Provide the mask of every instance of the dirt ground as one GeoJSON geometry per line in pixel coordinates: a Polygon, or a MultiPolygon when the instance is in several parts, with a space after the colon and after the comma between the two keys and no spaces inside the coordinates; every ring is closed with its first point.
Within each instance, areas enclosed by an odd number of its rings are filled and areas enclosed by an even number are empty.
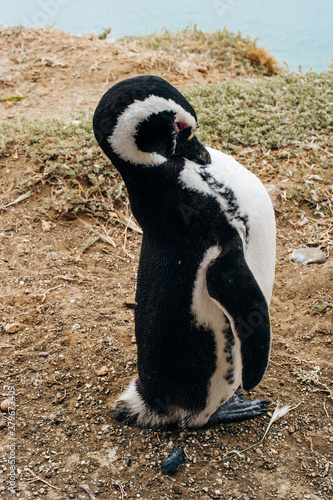
{"type": "Polygon", "coordinates": [[[63,118],[75,109],[92,107],[96,106],[101,96],[113,84],[120,80],[141,74],[155,74],[163,77],[178,87],[196,83],[212,83],[236,76],[236,71],[222,69],[210,59],[193,53],[189,58],[182,54],[172,54],[162,51],[139,49],[135,41],[124,43],[100,39],[95,35],[78,36],[66,35],[60,30],[46,29],[27,29],[15,31],[13,37],[13,29],[8,29],[8,37],[3,30],[1,34],[0,59],[0,84],[4,94],[12,94],[14,90],[16,95],[29,96],[12,107],[0,106],[0,119],[6,119],[27,115],[38,118],[51,117],[63,118]]]}
{"type": "MultiPolygon", "coordinates": [[[[163,499],[318,500],[331,499],[333,495],[332,316],[332,292],[333,262],[328,250],[326,263],[319,265],[299,266],[290,261],[290,252],[301,245],[300,236],[286,220],[278,222],[276,279],[271,308],[273,339],[270,365],[262,382],[248,397],[268,397],[273,412],[277,401],[297,407],[272,425],[263,443],[244,453],[240,451],[261,440],[269,420],[269,416],[237,425],[221,426],[208,430],[142,430],[117,423],[111,418],[110,409],[116,397],[136,373],[136,348],[134,335],[133,301],[141,239],[139,232],[115,224],[111,234],[116,247],[99,240],[78,258],[77,250],[95,231],[78,219],[40,212],[41,201],[50,187],[37,184],[29,198],[0,210],[0,310],[1,402],[15,391],[15,431],[10,421],[11,415],[1,412],[0,417],[7,424],[0,432],[1,451],[0,498],[41,499],[129,499],[156,500],[163,499]],[[161,466],[167,455],[177,447],[184,447],[186,458],[175,476],[166,476],[161,466]],[[16,468],[16,494],[8,492],[10,464],[14,452],[16,468]],[[234,448],[242,453],[235,456],[227,455],[234,448]]],[[[61,36],[57,31],[46,46],[46,38],[27,40],[24,52],[40,53],[41,63],[39,70],[18,59],[19,46],[11,52],[2,44],[0,49],[9,83],[3,86],[2,93],[29,93],[30,98],[10,106],[0,102],[0,117],[6,121],[15,116],[66,116],[73,108],[94,106],[101,95],[114,81],[131,75],[150,72],[166,76],[167,68],[151,63],[151,67],[140,67],[139,54],[110,46],[106,53],[106,43],[96,38],[61,36]],[[105,66],[93,62],[103,55],[105,66]]],[[[15,188],[25,169],[25,157],[13,155],[0,160],[0,194],[7,193],[1,207],[20,196],[15,188]]],[[[208,81],[207,74],[195,68],[187,71],[191,78],[173,72],[169,80],[181,87],[188,83],[208,81]]],[[[128,205],[118,205],[118,216],[129,216],[128,205]]],[[[225,79],[226,75],[216,73],[216,79],[225,79]]]]}

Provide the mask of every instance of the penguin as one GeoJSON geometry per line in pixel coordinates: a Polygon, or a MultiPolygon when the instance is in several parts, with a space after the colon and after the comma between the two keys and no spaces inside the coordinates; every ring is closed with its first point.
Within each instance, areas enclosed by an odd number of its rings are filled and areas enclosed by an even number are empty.
{"type": "Polygon", "coordinates": [[[259,416],[267,410],[268,400],[245,401],[237,390],[249,391],[261,381],[269,360],[271,337],[269,313],[268,309],[273,287],[275,260],[275,222],[273,208],[267,191],[258,178],[229,155],[201,144],[196,135],[197,117],[193,107],[176,88],[159,76],[143,75],[121,81],[110,88],[100,100],[93,117],[93,128],[98,144],[120,173],[126,185],[132,211],[143,232],[142,244],[137,279],[135,318],[138,375],[117,399],[111,411],[117,420],[142,427],[156,428],[171,424],[191,428],[209,427],[221,423],[236,422],[259,416]]]}

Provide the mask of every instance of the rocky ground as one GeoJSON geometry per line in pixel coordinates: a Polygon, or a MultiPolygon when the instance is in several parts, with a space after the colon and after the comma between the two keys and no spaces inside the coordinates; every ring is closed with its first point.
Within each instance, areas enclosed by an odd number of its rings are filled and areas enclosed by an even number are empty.
{"type": "MultiPolygon", "coordinates": [[[[332,321],[332,282],[333,274],[331,225],[324,226],[325,235],[320,245],[326,256],[326,263],[303,266],[290,262],[291,251],[304,243],[302,220],[297,222],[291,217],[278,217],[276,279],[271,308],[273,341],[270,365],[262,382],[248,397],[267,397],[272,401],[270,414],[254,421],[204,430],[142,430],[117,423],[111,417],[110,410],[116,397],[136,373],[136,347],[134,338],[133,301],[141,238],[137,226],[127,227],[124,223],[131,215],[125,197],[115,204],[108,223],[84,215],[42,210],[44,198],[52,192],[53,186],[40,180],[32,185],[25,199],[17,188],[31,162],[17,145],[0,157],[0,312],[1,400],[15,399],[15,413],[1,412],[1,498],[39,499],[161,499],[318,500],[331,499],[333,490],[332,321]],[[166,475],[161,465],[171,451],[179,446],[185,449],[185,461],[174,476],[166,475]],[[271,426],[264,441],[245,452],[241,451],[261,440],[278,400],[293,409],[271,426]],[[11,461],[15,454],[15,493],[9,492],[11,461]]],[[[7,99],[0,103],[0,116],[9,123],[17,116],[66,117],[74,107],[93,107],[112,82],[139,73],[160,74],[182,88],[189,84],[223,80],[238,76],[207,60],[184,65],[180,57],[165,55],[165,64],[155,50],[140,52],[132,41],[122,45],[93,37],[75,37],[48,30],[22,30],[17,33],[2,32],[0,48],[3,65],[0,78],[2,96],[17,95],[30,96],[18,103],[7,99]],[[210,63],[213,71],[206,71],[210,63]]],[[[271,195],[278,213],[291,206],[272,188],[271,195]]],[[[259,175],[264,183],[277,186],[284,180],[263,170],[259,175]]],[[[305,217],[314,217],[309,209],[303,205],[305,217]]],[[[327,180],[332,172],[325,170],[327,180]]]]}

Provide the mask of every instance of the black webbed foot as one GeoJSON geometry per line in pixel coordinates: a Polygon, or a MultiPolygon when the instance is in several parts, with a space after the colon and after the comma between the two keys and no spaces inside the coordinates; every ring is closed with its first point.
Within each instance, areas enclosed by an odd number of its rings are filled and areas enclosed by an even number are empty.
{"type": "Polygon", "coordinates": [[[268,411],[267,405],[269,404],[269,400],[263,400],[243,401],[243,394],[235,394],[225,403],[221,406],[213,413],[204,427],[210,427],[222,423],[232,423],[239,422],[254,418],[263,414],[268,411]]]}

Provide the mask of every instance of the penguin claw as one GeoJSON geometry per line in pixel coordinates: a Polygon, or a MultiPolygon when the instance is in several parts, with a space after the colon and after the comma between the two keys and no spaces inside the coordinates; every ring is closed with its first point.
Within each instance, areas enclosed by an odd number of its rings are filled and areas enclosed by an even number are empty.
{"type": "Polygon", "coordinates": [[[268,410],[269,401],[264,399],[260,400],[244,401],[242,394],[234,394],[227,402],[222,405],[213,413],[204,427],[210,427],[222,423],[235,423],[251,419],[266,413],[268,410]]]}
{"type": "Polygon", "coordinates": [[[119,422],[125,422],[129,424],[135,424],[137,420],[137,415],[133,415],[129,410],[129,409],[124,401],[117,401],[113,408],[112,408],[111,412],[114,418],[119,422]]]}

